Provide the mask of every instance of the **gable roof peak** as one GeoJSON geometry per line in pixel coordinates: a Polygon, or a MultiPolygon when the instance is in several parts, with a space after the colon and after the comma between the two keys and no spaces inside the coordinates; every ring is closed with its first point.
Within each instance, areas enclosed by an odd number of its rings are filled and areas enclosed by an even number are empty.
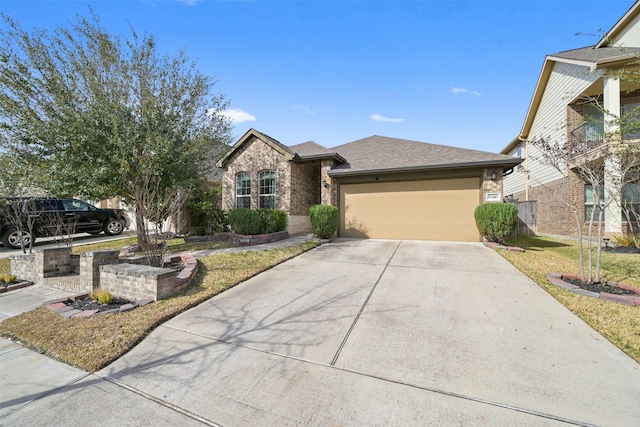
{"type": "Polygon", "coordinates": [[[289,159],[293,157],[294,153],[286,146],[274,138],[253,128],[250,128],[216,163],[217,167],[221,168],[225,167],[227,160],[240,148],[252,140],[252,137],[260,140],[270,146],[275,150],[279,152],[289,159]]]}

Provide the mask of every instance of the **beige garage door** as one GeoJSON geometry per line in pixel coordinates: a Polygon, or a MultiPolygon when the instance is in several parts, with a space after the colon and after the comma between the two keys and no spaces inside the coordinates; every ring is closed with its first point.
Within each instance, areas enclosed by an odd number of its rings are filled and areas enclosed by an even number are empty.
{"type": "Polygon", "coordinates": [[[480,178],[475,178],[450,179],[380,183],[348,184],[340,186],[341,218],[340,233],[341,237],[360,237],[373,238],[462,241],[479,241],[480,237],[476,227],[473,214],[480,201],[480,178]]]}

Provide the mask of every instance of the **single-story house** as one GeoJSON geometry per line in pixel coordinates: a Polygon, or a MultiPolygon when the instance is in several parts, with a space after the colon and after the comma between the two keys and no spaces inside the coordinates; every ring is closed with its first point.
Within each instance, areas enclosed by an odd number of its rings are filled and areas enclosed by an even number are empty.
{"type": "Polygon", "coordinates": [[[249,129],[216,164],[223,170],[222,189],[222,204],[224,209],[245,208],[277,208],[288,213],[288,229],[291,234],[311,232],[308,214],[309,207],[315,204],[330,204],[338,207],[341,215],[339,237],[467,241],[480,241],[473,214],[476,207],[485,202],[502,201],[502,186],[503,176],[510,173],[521,162],[520,158],[493,153],[380,136],[372,136],[328,149],[311,141],[289,147],[254,129],[249,129]]]}
{"type": "Polygon", "coordinates": [[[591,213],[599,210],[594,205],[598,199],[608,201],[604,213],[604,230],[606,235],[613,236],[639,230],[637,224],[627,221],[621,206],[633,206],[640,214],[640,200],[639,183],[629,183],[622,192],[612,191],[622,172],[617,160],[605,154],[624,148],[624,144],[637,143],[640,139],[640,133],[625,134],[618,124],[620,118],[637,118],[640,111],[640,83],[637,76],[640,53],[640,2],[636,2],[595,45],[556,53],[546,56],[520,133],[500,153],[525,160],[514,173],[505,178],[504,191],[506,197],[533,204],[536,208],[538,234],[578,235],[578,225],[584,230],[591,217],[591,213]],[[545,140],[563,147],[567,154],[559,168],[544,161],[545,156],[536,141],[545,140]],[[599,183],[595,189],[592,180],[583,180],[580,176],[580,167],[585,165],[586,160],[602,169],[599,183]],[[574,204],[579,214],[579,223],[575,218],[573,208],[574,204]],[[636,75],[625,79],[625,74],[635,71],[636,75]]]}

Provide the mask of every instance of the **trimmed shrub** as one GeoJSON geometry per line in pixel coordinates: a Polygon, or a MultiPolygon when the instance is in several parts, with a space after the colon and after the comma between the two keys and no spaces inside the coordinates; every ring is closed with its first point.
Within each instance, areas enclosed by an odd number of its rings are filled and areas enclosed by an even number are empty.
{"type": "Polygon", "coordinates": [[[487,203],[479,205],[475,210],[474,215],[477,227],[481,235],[488,241],[495,242],[504,243],[505,239],[512,235],[517,225],[518,215],[518,210],[516,206],[508,203],[487,203]]]}
{"type": "Polygon", "coordinates": [[[257,211],[260,217],[261,221],[261,233],[272,233],[286,230],[287,222],[287,216],[285,212],[280,210],[274,209],[258,209],[257,211]]]}
{"type": "Polygon", "coordinates": [[[338,229],[339,223],[339,210],[336,206],[318,204],[320,205],[314,205],[310,207],[309,212],[310,220],[313,232],[317,236],[324,239],[329,238],[335,234],[338,229]]]}
{"type": "Polygon", "coordinates": [[[231,227],[234,232],[240,234],[251,235],[260,234],[262,226],[262,222],[260,216],[257,211],[246,208],[237,208],[229,211],[228,219],[231,227]]]}

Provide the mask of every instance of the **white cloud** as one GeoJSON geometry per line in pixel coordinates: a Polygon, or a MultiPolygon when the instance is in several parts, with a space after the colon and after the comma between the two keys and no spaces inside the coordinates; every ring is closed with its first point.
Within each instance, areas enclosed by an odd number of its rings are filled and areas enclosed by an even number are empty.
{"type": "Polygon", "coordinates": [[[240,109],[231,109],[220,112],[222,115],[228,118],[235,124],[246,122],[252,122],[256,120],[256,117],[253,115],[240,109]]]}
{"type": "Polygon", "coordinates": [[[457,87],[453,87],[452,86],[451,91],[454,95],[461,94],[471,94],[477,96],[481,96],[481,93],[475,90],[472,90],[464,88],[457,87]]]}
{"type": "Polygon", "coordinates": [[[307,107],[302,105],[295,105],[291,107],[294,110],[301,111],[309,115],[313,115],[316,113],[307,107]]]}
{"type": "Polygon", "coordinates": [[[370,119],[380,122],[392,122],[396,123],[405,121],[405,119],[403,118],[391,118],[385,117],[379,114],[374,114],[370,116],[370,119]]]}

